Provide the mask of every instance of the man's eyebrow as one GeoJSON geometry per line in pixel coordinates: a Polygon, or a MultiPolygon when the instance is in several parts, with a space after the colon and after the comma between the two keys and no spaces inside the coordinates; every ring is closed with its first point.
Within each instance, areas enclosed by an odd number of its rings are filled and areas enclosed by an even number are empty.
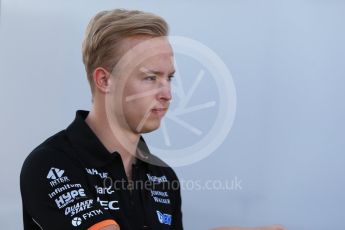
{"type": "MultiPolygon", "coordinates": [[[[144,73],[147,74],[162,75],[164,75],[164,72],[153,70],[148,69],[144,67],[141,67],[139,70],[144,73]]],[[[173,70],[173,71],[168,74],[171,75],[175,74],[175,70],[173,70]]]]}

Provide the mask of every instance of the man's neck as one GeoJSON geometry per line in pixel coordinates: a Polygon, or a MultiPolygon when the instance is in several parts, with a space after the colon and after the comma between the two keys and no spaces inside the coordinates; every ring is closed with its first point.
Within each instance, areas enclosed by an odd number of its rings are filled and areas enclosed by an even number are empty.
{"type": "Polygon", "coordinates": [[[117,124],[111,123],[107,118],[106,114],[101,111],[99,111],[92,109],[88,115],[85,121],[98,138],[109,152],[110,153],[117,151],[121,156],[127,177],[130,181],[132,172],[132,165],[135,161],[135,155],[138,143],[140,136],[136,134],[130,132],[123,129],[117,124]]]}

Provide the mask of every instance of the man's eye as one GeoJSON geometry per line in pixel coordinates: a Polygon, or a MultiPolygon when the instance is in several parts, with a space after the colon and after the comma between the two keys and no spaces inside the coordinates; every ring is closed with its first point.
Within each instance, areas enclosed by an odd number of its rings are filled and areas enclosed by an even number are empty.
{"type": "Polygon", "coordinates": [[[146,79],[145,80],[151,81],[155,81],[156,80],[156,76],[148,76],[144,78],[146,79]]]}
{"type": "Polygon", "coordinates": [[[172,80],[174,76],[175,75],[171,75],[169,76],[168,77],[168,81],[172,81],[172,80]]]}

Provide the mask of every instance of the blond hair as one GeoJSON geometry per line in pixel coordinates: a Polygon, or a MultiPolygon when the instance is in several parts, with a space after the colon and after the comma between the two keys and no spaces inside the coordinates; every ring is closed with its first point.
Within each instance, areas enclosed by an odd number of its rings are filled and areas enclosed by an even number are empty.
{"type": "Polygon", "coordinates": [[[134,10],[114,9],[116,10],[105,11],[101,11],[92,18],[87,27],[82,47],[83,61],[92,93],[94,92],[93,79],[93,71],[98,67],[102,67],[110,71],[116,64],[119,59],[119,55],[120,44],[123,39],[129,37],[136,35],[146,35],[154,37],[163,36],[168,36],[168,25],[164,19],[151,13],[134,10]]]}

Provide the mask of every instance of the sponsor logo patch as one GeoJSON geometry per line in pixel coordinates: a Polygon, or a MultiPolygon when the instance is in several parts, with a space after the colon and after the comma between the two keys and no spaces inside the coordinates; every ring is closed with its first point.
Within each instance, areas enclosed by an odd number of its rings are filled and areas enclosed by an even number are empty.
{"type": "Polygon", "coordinates": [[[68,215],[72,217],[76,214],[85,210],[92,208],[93,201],[91,198],[90,200],[86,200],[81,202],[79,202],[76,204],[65,208],[65,213],[66,217],[68,215]]]}
{"type": "Polygon", "coordinates": [[[65,171],[54,167],[52,167],[49,171],[46,178],[50,180],[50,183],[51,187],[54,187],[60,184],[65,183],[70,181],[68,177],[63,175],[65,171]]]}
{"type": "Polygon", "coordinates": [[[153,176],[149,174],[146,174],[149,180],[150,181],[154,183],[159,184],[164,182],[168,182],[168,181],[165,175],[157,177],[158,176],[153,176]]]}
{"type": "Polygon", "coordinates": [[[106,200],[101,200],[98,196],[97,198],[97,203],[98,201],[100,205],[106,210],[119,210],[120,208],[117,200],[110,201],[106,200]]]}
{"type": "Polygon", "coordinates": [[[61,170],[57,168],[52,167],[48,173],[47,178],[48,179],[54,180],[60,178],[61,178],[64,173],[64,170],[61,170]]]}
{"type": "Polygon", "coordinates": [[[57,207],[60,209],[64,207],[73,202],[76,198],[85,197],[84,189],[80,188],[79,190],[74,190],[67,192],[63,194],[57,198],[55,200],[57,207]]]}
{"type": "Polygon", "coordinates": [[[167,192],[165,191],[166,192],[161,191],[151,190],[151,195],[153,198],[153,199],[156,203],[169,204],[171,203],[169,198],[168,198],[169,196],[167,192]]]}
{"type": "Polygon", "coordinates": [[[102,210],[98,209],[97,210],[93,210],[89,212],[82,215],[83,219],[85,220],[89,218],[91,218],[95,216],[97,216],[103,214],[102,210]]]}
{"type": "Polygon", "coordinates": [[[52,192],[47,195],[51,198],[52,198],[58,194],[62,192],[71,188],[81,188],[81,184],[65,184],[63,187],[57,188],[52,192]]]}
{"type": "Polygon", "coordinates": [[[172,216],[169,214],[161,213],[160,211],[156,210],[156,211],[158,218],[159,222],[162,224],[172,225],[171,224],[172,220],[172,216]]]}
{"type": "Polygon", "coordinates": [[[115,192],[116,191],[112,190],[111,186],[107,187],[101,187],[96,185],[95,187],[97,194],[105,195],[106,194],[111,194],[115,192]]]}
{"type": "Polygon", "coordinates": [[[80,225],[81,225],[82,221],[83,220],[79,217],[74,217],[71,222],[74,227],[76,227],[80,225]]]}
{"type": "Polygon", "coordinates": [[[91,175],[96,175],[103,179],[106,179],[108,177],[108,173],[106,172],[98,172],[97,169],[92,168],[90,169],[91,168],[86,168],[87,173],[91,175]]]}

